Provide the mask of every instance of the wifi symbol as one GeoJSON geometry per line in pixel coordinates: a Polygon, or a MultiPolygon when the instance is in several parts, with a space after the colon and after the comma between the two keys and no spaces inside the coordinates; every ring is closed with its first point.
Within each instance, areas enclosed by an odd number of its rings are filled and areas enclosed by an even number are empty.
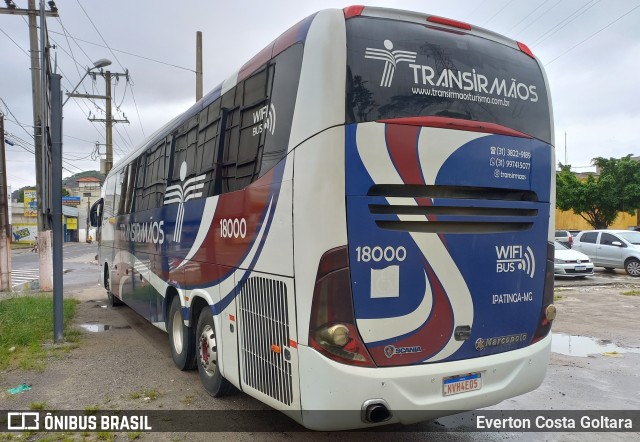
{"type": "Polygon", "coordinates": [[[268,114],[265,120],[264,127],[273,135],[275,130],[276,122],[276,116],[275,105],[271,104],[268,111],[268,114]]]}
{"type": "Polygon", "coordinates": [[[531,248],[528,245],[523,258],[518,265],[518,269],[522,270],[530,276],[530,278],[533,278],[535,273],[535,258],[531,248]]]}

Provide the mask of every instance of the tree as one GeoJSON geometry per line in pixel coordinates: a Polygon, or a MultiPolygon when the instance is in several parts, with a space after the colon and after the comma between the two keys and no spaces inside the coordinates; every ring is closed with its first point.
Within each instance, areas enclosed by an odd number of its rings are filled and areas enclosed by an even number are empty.
{"type": "Polygon", "coordinates": [[[63,197],[67,197],[71,196],[69,190],[65,188],[63,188],[61,193],[63,197]]]}
{"type": "Polygon", "coordinates": [[[632,160],[630,155],[619,159],[613,158],[607,159],[600,157],[594,159],[592,163],[600,169],[600,174],[597,178],[590,174],[585,180],[580,180],[571,170],[570,166],[560,164],[561,171],[557,174],[557,183],[556,204],[559,209],[566,211],[570,210],[579,215],[592,226],[597,229],[605,229],[615,220],[619,212],[626,212],[633,215],[636,209],[640,207],[640,162],[632,160]]]}

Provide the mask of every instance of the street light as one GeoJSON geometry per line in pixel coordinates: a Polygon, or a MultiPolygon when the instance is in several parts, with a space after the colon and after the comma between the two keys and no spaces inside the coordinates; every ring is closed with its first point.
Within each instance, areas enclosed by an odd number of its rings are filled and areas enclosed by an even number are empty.
{"type": "Polygon", "coordinates": [[[98,60],[94,62],[93,67],[87,70],[84,75],[70,93],[65,94],[67,95],[67,99],[63,102],[63,106],[74,93],[83,81],[86,76],[93,70],[102,68],[108,66],[112,64],[111,60],[104,58],[98,60]]]}

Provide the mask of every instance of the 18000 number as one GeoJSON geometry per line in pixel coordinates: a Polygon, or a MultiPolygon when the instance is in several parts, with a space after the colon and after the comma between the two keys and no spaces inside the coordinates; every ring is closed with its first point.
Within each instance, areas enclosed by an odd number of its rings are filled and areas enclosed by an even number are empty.
{"type": "Polygon", "coordinates": [[[236,219],[220,219],[220,236],[223,238],[245,238],[247,231],[247,226],[245,218],[236,219]]]}
{"type": "Polygon", "coordinates": [[[372,261],[377,262],[384,261],[388,262],[399,261],[404,261],[406,258],[406,251],[405,247],[401,246],[395,248],[391,246],[384,247],[378,246],[371,247],[369,246],[356,247],[356,249],[358,262],[368,262],[372,261]]]}

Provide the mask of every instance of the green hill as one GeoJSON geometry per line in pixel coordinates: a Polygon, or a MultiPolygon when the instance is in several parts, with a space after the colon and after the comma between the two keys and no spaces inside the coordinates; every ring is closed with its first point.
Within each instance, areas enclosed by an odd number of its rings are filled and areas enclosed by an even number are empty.
{"type": "MultiPolygon", "coordinates": [[[[101,185],[104,181],[105,177],[101,172],[94,170],[89,171],[83,171],[66,178],[62,180],[62,188],[75,187],[75,181],[80,178],[91,177],[100,179],[101,185]]],[[[36,188],[35,184],[29,186],[25,186],[19,189],[13,191],[11,195],[11,201],[16,200],[19,202],[23,202],[23,192],[25,189],[36,188]]]]}

